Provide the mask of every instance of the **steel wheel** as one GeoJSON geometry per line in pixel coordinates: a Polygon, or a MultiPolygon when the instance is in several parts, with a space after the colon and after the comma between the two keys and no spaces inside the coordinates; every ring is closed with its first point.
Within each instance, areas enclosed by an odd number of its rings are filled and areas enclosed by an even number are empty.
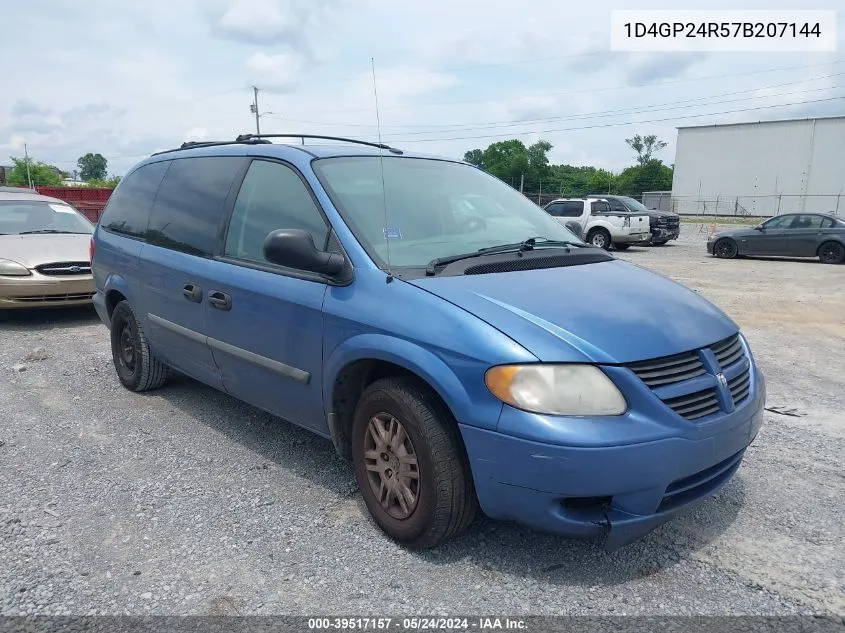
{"type": "Polygon", "coordinates": [[[828,264],[837,264],[845,260],[845,248],[840,244],[836,242],[827,242],[820,247],[818,255],[821,262],[828,264]]]}
{"type": "Polygon", "coordinates": [[[604,249],[608,248],[610,242],[608,234],[603,230],[598,230],[590,236],[590,242],[593,246],[604,249]]]}
{"type": "Polygon", "coordinates": [[[736,243],[730,239],[722,239],[715,244],[714,251],[715,255],[720,258],[724,258],[728,259],[736,257],[738,250],[736,243]]]}
{"type": "Polygon", "coordinates": [[[369,420],[364,444],[367,475],[370,487],[383,509],[393,518],[403,520],[411,516],[416,509],[419,497],[419,473],[417,456],[410,438],[402,424],[394,416],[383,412],[375,415],[369,420]]]}
{"type": "Polygon", "coordinates": [[[114,366],[120,382],[127,388],[136,392],[154,389],[163,385],[169,374],[169,368],[158,360],[150,348],[148,340],[129,303],[123,299],[112,310],[110,329],[111,349],[114,366]]]}

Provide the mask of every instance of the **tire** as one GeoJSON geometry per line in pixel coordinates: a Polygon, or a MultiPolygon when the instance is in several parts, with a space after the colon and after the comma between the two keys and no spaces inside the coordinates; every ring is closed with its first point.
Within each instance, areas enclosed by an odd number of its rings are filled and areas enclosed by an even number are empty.
{"type": "Polygon", "coordinates": [[[396,541],[412,549],[432,548],[464,532],[472,522],[479,510],[469,466],[457,426],[449,411],[433,393],[416,381],[406,378],[379,379],[367,388],[357,403],[353,419],[352,438],[353,463],[358,484],[368,509],[382,531],[396,541]],[[412,497],[403,496],[404,504],[400,503],[398,493],[400,481],[404,481],[412,497]],[[379,431],[370,430],[377,426],[387,433],[379,444],[374,438],[379,431]],[[395,441],[384,443],[386,438],[399,429],[405,431],[392,436],[395,441]],[[395,488],[384,486],[384,480],[395,488]]]}
{"type": "Polygon", "coordinates": [[[662,246],[666,244],[668,242],[666,241],[653,241],[652,240],[651,245],[658,246],[662,246]]]}
{"type": "Polygon", "coordinates": [[[839,264],[845,261],[845,248],[840,242],[830,241],[822,244],[818,250],[818,256],[821,262],[827,264],[839,264]]]}
{"type": "Polygon", "coordinates": [[[131,391],[140,392],[159,388],[166,382],[170,372],[169,368],[157,359],[151,349],[145,334],[139,323],[135,314],[128,301],[124,300],[117,304],[112,313],[110,330],[113,361],[118,377],[122,385],[131,391]]]}
{"type": "Polygon", "coordinates": [[[610,246],[611,242],[611,238],[609,232],[602,228],[591,230],[587,238],[587,242],[593,246],[607,250],[610,246]]]}
{"type": "Polygon", "coordinates": [[[613,244],[613,247],[617,250],[622,251],[627,250],[630,246],[630,244],[625,243],[627,244],[613,244]]]}
{"type": "Polygon", "coordinates": [[[738,249],[736,242],[732,239],[728,238],[723,238],[716,242],[713,249],[714,254],[717,258],[728,259],[732,259],[737,257],[738,249]]]}

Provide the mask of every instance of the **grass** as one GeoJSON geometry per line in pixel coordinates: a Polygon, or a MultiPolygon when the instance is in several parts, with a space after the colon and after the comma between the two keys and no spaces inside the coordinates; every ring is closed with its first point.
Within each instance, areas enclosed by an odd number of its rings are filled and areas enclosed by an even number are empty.
{"type": "Polygon", "coordinates": [[[713,224],[722,225],[726,224],[731,225],[756,226],[766,218],[759,218],[740,216],[681,216],[682,223],[690,223],[713,224]]]}

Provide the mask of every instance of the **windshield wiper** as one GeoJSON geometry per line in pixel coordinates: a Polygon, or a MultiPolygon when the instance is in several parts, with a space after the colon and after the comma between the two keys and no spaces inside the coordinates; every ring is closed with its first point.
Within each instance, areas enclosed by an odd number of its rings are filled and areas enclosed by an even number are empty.
{"type": "Polygon", "coordinates": [[[43,229],[41,230],[25,231],[18,233],[19,235],[36,234],[86,234],[82,232],[50,229],[43,229]]]}
{"type": "Polygon", "coordinates": [[[511,252],[520,252],[531,250],[537,247],[586,247],[587,245],[581,243],[561,240],[553,240],[542,237],[532,237],[521,242],[506,244],[483,248],[473,252],[463,253],[433,259],[426,266],[426,276],[435,276],[437,267],[453,263],[462,260],[487,255],[511,252]]]}

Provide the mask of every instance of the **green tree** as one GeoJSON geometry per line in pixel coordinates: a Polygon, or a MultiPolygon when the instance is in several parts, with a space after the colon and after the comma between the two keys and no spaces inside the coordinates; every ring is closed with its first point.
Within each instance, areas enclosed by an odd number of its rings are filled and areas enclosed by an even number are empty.
{"type": "Polygon", "coordinates": [[[551,183],[552,171],[549,164],[548,153],[553,146],[546,141],[539,140],[527,148],[521,140],[513,139],[493,143],[484,150],[474,149],[465,153],[464,160],[481,168],[513,186],[518,186],[523,177],[527,187],[537,187],[542,182],[551,183]]]}
{"type": "Polygon", "coordinates": [[[644,191],[664,191],[672,189],[673,170],[657,159],[651,159],[647,163],[626,168],[616,179],[616,190],[620,193],[634,197],[640,197],[644,191]]]}
{"type": "Polygon", "coordinates": [[[597,169],[591,174],[587,184],[587,194],[598,194],[602,193],[607,194],[616,192],[616,179],[612,172],[602,169],[597,169]]]}
{"type": "Polygon", "coordinates": [[[637,153],[637,163],[642,166],[652,160],[653,154],[661,150],[666,147],[667,143],[658,139],[656,135],[650,135],[644,136],[636,135],[624,141],[637,153]]]}
{"type": "Polygon", "coordinates": [[[480,149],[474,149],[465,153],[463,160],[468,163],[476,166],[483,169],[484,167],[483,156],[484,152],[480,149]]]}
{"type": "Polygon", "coordinates": [[[121,179],[119,176],[114,175],[104,179],[99,179],[91,180],[87,181],[87,184],[92,187],[104,188],[108,188],[113,189],[118,185],[121,179]]]}
{"type": "Polygon", "coordinates": [[[57,186],[62,184],[62,178],[60,170],[53,166],[30,158],[20,158],[10,157],[12,161],[13,166],[7,178],[9,186],[21,186],[25,187],[29,186],[29,181],[30,177],[33,186],[57,186]]]}
{"type": "Polygon", "coordinates": [[[107,178],[107,160],[100,153],[94,154],[89,152],[78,159],[77,166],[80,172],[80,176],[82,180],[87,182],[93,180],[103,180],[107,178]]]}

